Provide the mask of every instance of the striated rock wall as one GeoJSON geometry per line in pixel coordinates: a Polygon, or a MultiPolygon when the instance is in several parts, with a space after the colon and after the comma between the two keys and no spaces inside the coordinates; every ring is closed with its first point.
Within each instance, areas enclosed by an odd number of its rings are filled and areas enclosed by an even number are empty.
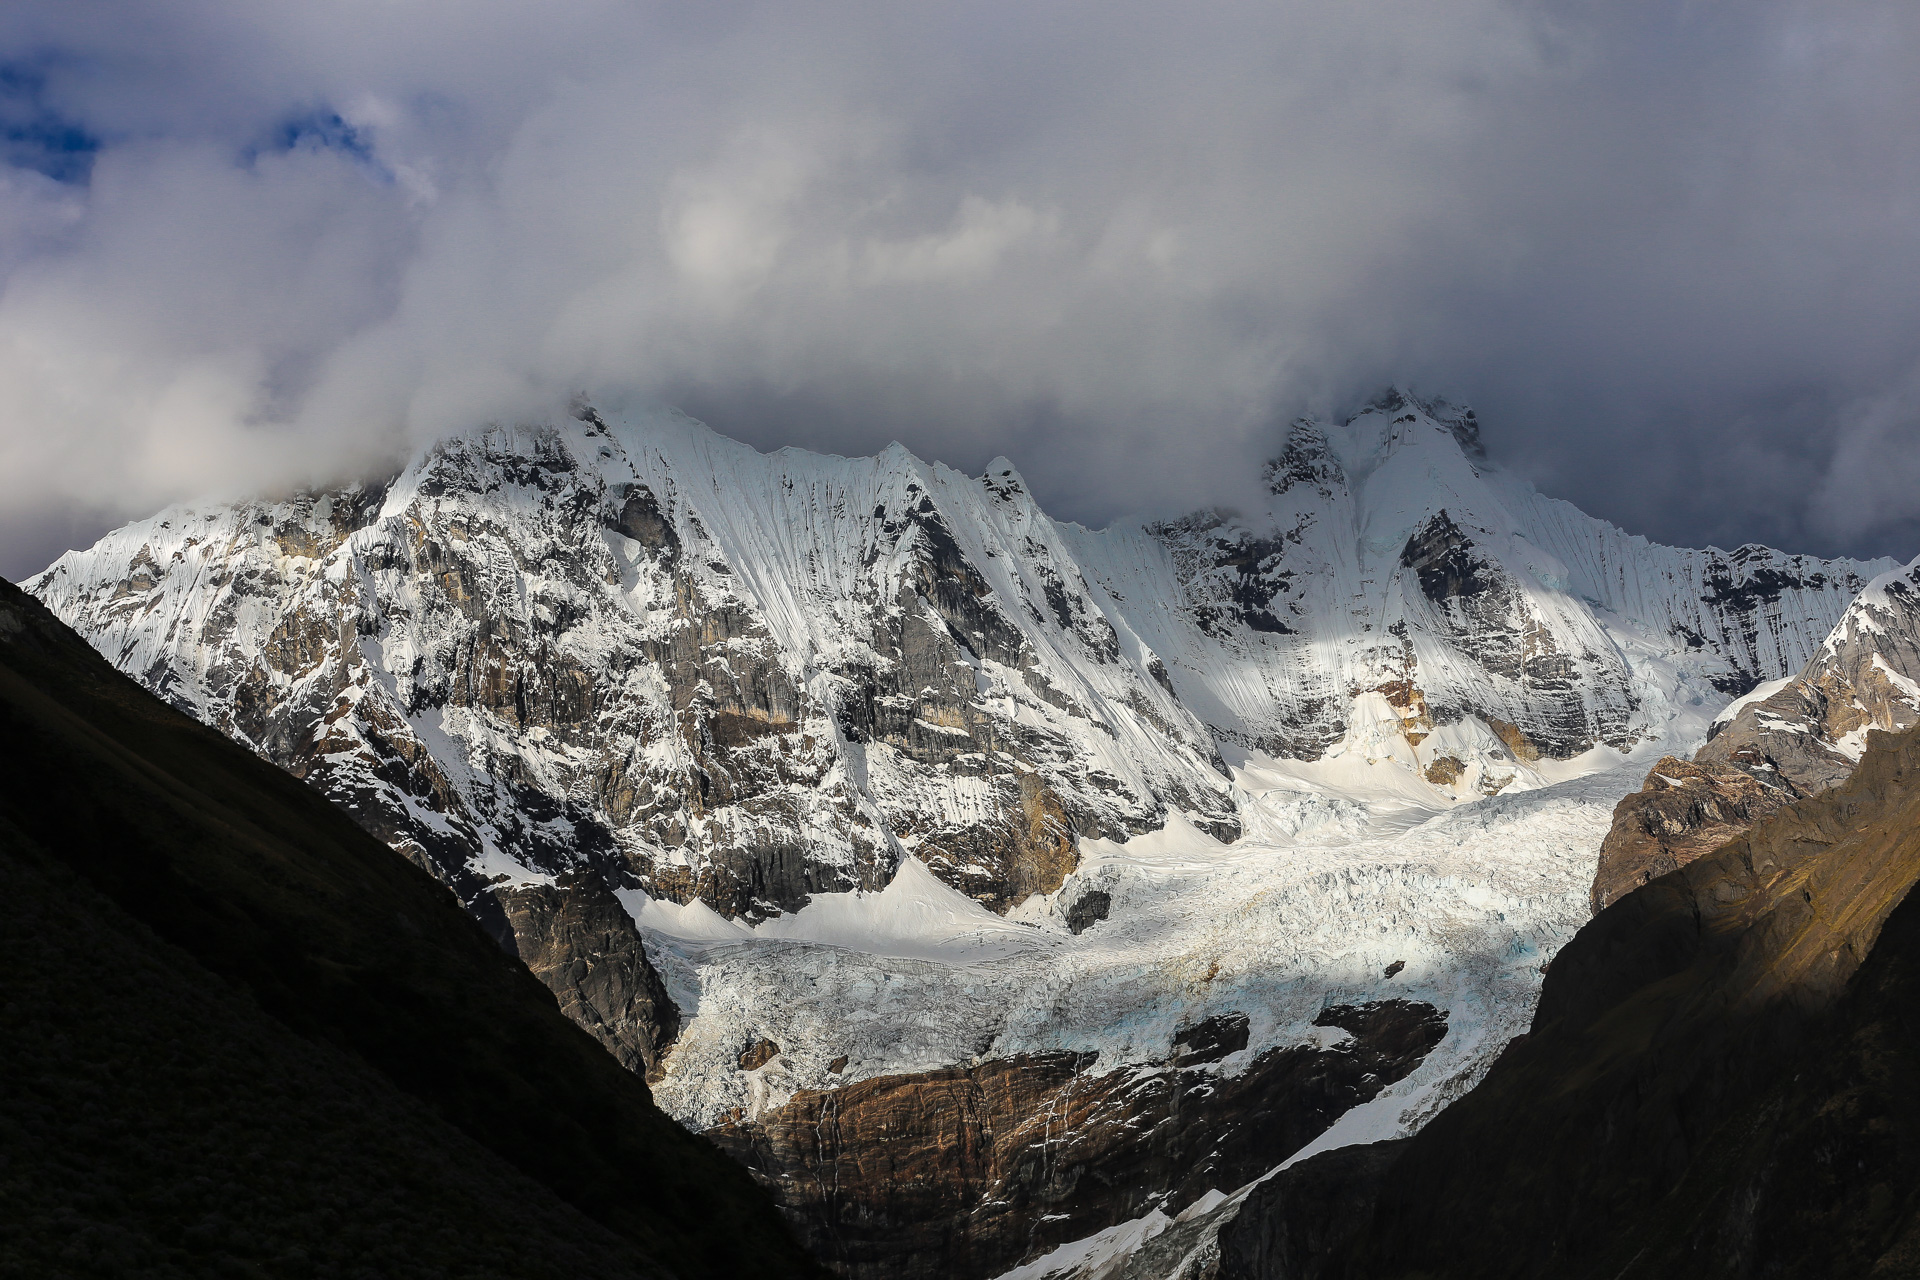
{"type": "Polygon", "coordinates": [[[1805,668],[1769,696],[1743,702],[1734,714],[1716,725],[1716,731],[1695,758],[1706,767],[1768,767],[1803,794],[1814,794],[1842,782],[1860,759],[1867,730],[1900,730],[1920,720],[1920,559],[1910,565],[1878,577],[1864,589],[1805,668]]]}
{"type": "Polygon", "coordinates": [[[1654,765],[1641,789],[1622,798],[1615,810],[1612,826],[1601,847],[1590,900],[1596,914],[1625,894],[1712,851],[1801,796],[1798,789],[1739,770],[1716,771],[1667,755],[1654,765]]]}
{"type": "Polygon", "coordinates": [[[1599,746],[1623,748],[1662,732],[1677,708],[1661,704],[1669,690],[1634,675],[1649,658],[1684,669],[1723,693],[1738,693],[1803,667],[1867,580],[1892,562],[1829,561],[1759,548],[1686,550],[1650,544],[1541,495],[1485,460],[1472,412],[1395,389],[1343,421],[1300,420],[1266,473],[1268,506],[1258,513],[1203,512],[1149,529],[1151,549],[1110,531],[1075,537],[1075,549],[1090,578],[1119,600],[1156,602],[1127,612],[1184,701],[1200,709],[1222,744],[1302,761],[1354,756],[1403,768],[1444,796],[1463,799],[1539,783],[1538,761],[1568,759],[1599,746]]]}
{"type": "MultiPolygon", "coordinates": [[[[1086,833],[1120,839],[1162,825],[1171,806],[1226,838],[1238,831],[1225,780],[1205,730],[1120,646],[1113,626],[1065,562],[1009,467],[988,486],[894,453],[867,461],[768,459],[675,418],[620,436],[590,411],[566,426],[484,431],[438,443],[391,480],[272,502],[164,512],[54,566],[33,589],[148,687],[316,786],[375,834],[439,877],[625,1061],[654,1066],[672,1020],[634,1015],[576,947],[614,926],[554,932],[553,921],[605,913],[611,891],[634,889],[752,921],[799,908],[816,892],[882,887],[906,852],[998,911],[1059,888],[1086,833]]],[[[635,939],[620,944],[634,990],[658,986],[635,939]]]]}
{"type": "Polygon", "coordinates": [[[798,908],[817,892],[882,886],[907,851],[964,892],[1000,911],[1059,887],[1086,835],[1122,840],[1163,826],[1171,812],[1223,840],[1241,829],[1216,743],[1305,759],[1347,754],[1403,768],[1441,799],[1538,784],[1532,765],[1656,733],[1670,709],[1651,704],[1587,597],[1665,636],[1681,660],[1723,683],[1787,674],[1865,580],[1852,562],[1652,547],[1550,502],[1487,466],[1471,412],[1393,392],[1342,423],[1299,422],[1267,472],[1268,510],[1096,533],[1047,519],[1004,459],[973,479],[892,449],[872,460],[757,454],[672,414],[614,426],[586,407],[560,425],[484,429],[438,442],[391,479],[271,502],[170,510],[65,557],[30,585],[58,614],[156,692],[311,782],[452,887],[497,933],[506,928],[492,890],[588,865],[605,882],[753,921],[798,908]]]}
{"type": "Polygon", "coordinates": [[[500,939],[504,949],[517,957],[559,997],[561,1011],[600,1041],[623,1065],[655,1082],[663,1069],[665,1056],[680,1027],[680,1013],[646,954],[644,944],[629,912],[591,871],[564,874],[551,885],[525,885],[496,893],[510,931],[500,939]]]}
{"type": "Polygon", "coordinates": [[[1160,1207],[1175,1213],[1213,1188],[1241,1186],[1320,1133],[1345,1111],[1410,1073],[1446,1033],[1445,1013],[1418,1002],[1390,1001],[1325,1009],[1316,1022],[1332,1031],[1331,1044],[1295,1046],[1249,1055],[1245,1017],[1210,1019],[1177,1038],[1167,1065],[1096,1073],[1093,1054],[1019,1055],[937,1072],[871,1078],[833,1091],[804,1090],[778,1109],[709,1130],[709,1136],[755,1171],[788,1212],[808,1246],[843,1275],[864,1280],[993,1276],[1046,1250],[1160,1207]]]}
{"type": "Polygon", "coordinates": [[[227,508],[172,511],[57,564],[34,588],[156,690],[316,785],[498,922],[486,887],[591,865],[605,882],[755,920],[800,907],[815,892],[883,886],[906,848],[960,888],[1001,910],[1059,886],[1082,834],[1121,838],[1162,825],[1171,805],[1228,839],[1238,830],[1217,756],[1203,728],[1143,669],[1152,655],[1123,655],[1114,626],[1057,550],[1010,467],[987,484],[924,465],[898,451],[874,460],[769,459],[671,418],[649,433],[616,433],[591,411],[565,428],[496,429],[440,442],[387,484],[227,508]]]}

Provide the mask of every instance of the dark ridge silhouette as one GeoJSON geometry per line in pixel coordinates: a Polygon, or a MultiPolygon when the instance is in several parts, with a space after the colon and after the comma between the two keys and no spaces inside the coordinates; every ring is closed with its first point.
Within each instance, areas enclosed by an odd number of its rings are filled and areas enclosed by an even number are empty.
{"type": "Polygon", "coordinates": [[[749,1175],[655,1108],[646,1085],[561,1014],[550,991],[498,948],[438,882],[365,833],[310,787],[165,705],[123,676],[18,588],[0,581],[0,870],[5,886],[0,1106],[0,1273],[27,1275],[200,1276],[818,1276],[749,1175]]]}

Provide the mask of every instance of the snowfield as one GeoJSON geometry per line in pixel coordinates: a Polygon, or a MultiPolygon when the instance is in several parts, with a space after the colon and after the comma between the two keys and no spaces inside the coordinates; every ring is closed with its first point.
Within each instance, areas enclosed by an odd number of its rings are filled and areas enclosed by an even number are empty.
{"type": "Polygon", "coordinates": [[[1636,788],[1651,762],[1690,743],[1661,739],[1624,754],[1602,747],[1558,768],[1571,776],[1526,790],[1446,807],[1406,799],[1400,773],[1383,764],[1327,762],[1310,782],[1299,765],[1252,758],[1233,770],[1250,828],[1266,833],[1226,845],[1176,819],[1163,831],[1126,842],[1085,841],[1080,867],[1058,891],[999,918],[947,886],[910,858],[881,892],[818,895],[805,910],[747,929],[696,904],[682,907],[625,894],[688,1021],[655,1093],[662,1106],[696,1129],[781,1105],[797,1090],[1043,1050],[1097,1051],[1096,1070],[1164,1061],[1176,1031],[1212,1015],[1237,1012],[1249,1018],[1249,1045],[1222,1065],[1230,1073],[1270,1047],[1323,1041],[1346,1033],[1310,1025],[1323,1006],[1400,997],[1447,1009],[1448,1036],[1413,1074],[1346,1116],[1311,1149],[1405,1134],[1477,1079],[1493,1055],[1530,1020],[1543,966],[1585,921],[1596,855],[1618,796],[1636,788]],[[1109,917],[1072,936],[1064,913],[1091,890],[1109,895],[1109,917]],[[779,1056],[755,1071],[738,1070],[740,1047],[763,1039],[780,1046],[779,1056]]]}

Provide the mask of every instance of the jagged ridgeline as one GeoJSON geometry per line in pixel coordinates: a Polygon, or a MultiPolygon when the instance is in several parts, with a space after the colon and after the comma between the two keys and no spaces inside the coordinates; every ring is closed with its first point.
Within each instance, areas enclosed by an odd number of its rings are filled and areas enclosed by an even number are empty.
{"type": "Polygon", "coordinates": [[[644,1084],[562,1016],[548,991],[500,951],[435,882],[363,832],[315,792],[140,690],[12,584],[0,583],[0,869],[7,885],[0,1075],[0,1271],[10,1275],[679,1277],[818,1274],[742,1169],[656,1109],[644,1084]]]}
{"type": "Polygon", "coordinates": [[[126,671],[170,701],[309,781],[449,885],[504,938],[513,933],[493,890],[586,868],[604,883],[753,920],[796,909],[815,892],[881,887],[907,852],[966,894],[1002,912],[1057,890],[1089,835],[1121,841],[1178,819],[1230,841],[1241,822],[1223,758],[1258,752],[1305,761],[1354,752],[1407,770],[1448,799],[1538,784],[1535,764],[1658,735],[1671,709],[1635,676],[1623,632],[1692,654],[1716,685],[1735,692],[1798,669],[1879,564],[1665,548],[1625,534],[1486,467],[1472,412],[1394,392],[1346,423],[1297,422],[1268,472],[1268,510],[1096,531],[1048,519],[1005,459],[973,478],[893,448],[866,460],[751,451],[671,412],[611,425],[590,409],[548,425],[486,429],[438,442],[391,479],[269,502],[169,509],[60,560],[29,588],[126,671]]]}
{"type": "Polygon", "coordinates": [[[1710,726],[1707,740],[1688,762],[1669,756],[1656,762],[1639,791],[1622,799],[1602,848],[1591,900],[1596,913],[1634,888],[1719,848],[1756,822],[1801,799],[1821,793],[1846,780],[1861,760],[1869,732],[1903,730],[1920,721],[1920,559],[1869,582],[1804,668],[1791,677],[1762,684],[1724,708],[1710,726]]]}

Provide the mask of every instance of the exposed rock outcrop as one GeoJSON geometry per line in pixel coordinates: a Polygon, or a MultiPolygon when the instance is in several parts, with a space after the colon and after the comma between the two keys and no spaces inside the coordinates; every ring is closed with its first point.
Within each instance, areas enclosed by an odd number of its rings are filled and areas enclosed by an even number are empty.
{"type": "Polygon", "coordinates": [[[1799,667],[1862,583],[1864,567],[1746,548],[1730,555],[1649,547],[1490,470],[1469,411],[1395,390],[1344,422],[1299,422],[1266,473],[1269,510],[1095,533],[1048,519],[1004,459],[973,479],[891,449],[871,460],[757,454],[672,413],[614,425],[584,405],[559,424],[479,430],[439,441],[390,479],[270,502],[169,510],[63,558],[31,585],[59,614],[154,691],[309,781],[450,886],[497,933],[506,927],[487,886],[500,874],[545,879],[586,865],[611,889],[633,888],[752,921],[799,908],[815,893],[881,887],[908,851],[962,891],[1001,911],[1059,887],[1088,835],[1121,841],[1181,819],[1226,841],[1240,826],[1215,740],[1298,758],[1361,750],[1458,799],[1514,786],[1538,760],[1636,740],[1655,722],[1589,600],[1684,644],[1707,679],[1742,686],[1799,667]]]}
{"type": "Polygon", "coordinates": [[[502,944],[558,995],[562,1012],[593,1035],[625,1066],[655,1081],[667,1050],[679,1029],[680,1015],[651,962],[630,914],[593,874],[576,872],[563,876],[555,885],[530,885],[495,891],[511,931],[502,944]]]}
{"type": "Polygon", "coordinates": [[[1225,839],[1238,833],[1231,799],[1207,730],[1176,700],[1134,638],[1127,644],[1010,467],[976,481],[895,451],[864,461],[762,456],[670,415],[642,431],[616,431],[588,409],[566,426],[486,430],[438,442],[391,481],[273,502],[168,512],[55,565],[34,587],[156,691],[322,789],[372,831],[440,877],[499,932],[488,884],[500,873],[539,879],[589,867],[607,889],[633,888],[754,921],[802,907],[815,892],[882,887],[907,849],[956,886],[1000,911],[1060,886],[1085,834],[1121,840],[1161,826],[1172,808],[1225,839]]]}
{"type": "MultiPolygon", "coordinates": [[[[1195,647],[1142,614],[1133,623],[1166,663],[1175,689],[1218,706],[1208,720],[1221,739],[1277,756],[1310,760],[1347,752],[1404,765],[1447,794],[1462,798],[1504,791],[1542,759],[1564,759],[1601,744],[1623,747],[1643,737],[1648,722],[1621,648],[1590,611],[1594,604],[1666,636],[1717,690],[1737,693],[1800,668],[1873,573],[1889,567],[1788,556],[1758,546],[1695,552],[1653,546],[1510,482],[1486,461],[1470,411],[1395,389],[1344,421],[1300,420],[1265,475],[1272,502],[1262,519],[1206,511],[1152,530],[1172,555],[1190,619],[1212,649],[1200,670],[1188,658],[1195,647]]],[[[1094,577],[1123,599],[1141,591],[1136,571],[1095,563],[1094,577]]]]}
{"type": "Polygon", "coordinates": [[[1800,797],[1801,792],[1779,779],[1765,780],[1745,771],[1716,771],[1667,755],[1654,766],[1640,790],[1623,798],[1616,807],[1612,827],[1602,844],[1591,899],[1596,914],[1627,893],[1718,848],[1752,826],[1800,797]]]}
{"type": "Polygon", "coordinates": [[[1110,894],[1101,890],[1088,890],[1080,896],[1068,910],[1065,920],[1071,934],[1079,935],[1098,922],[1109,917],[1112,899],[1110,894]]]}
{"type": "Polygon", "coordinates": [[[1323,1010],[1317,1024],[1348,1033],[1333,1047],[1307,1045],[1271,1050],[1248,1060],[1246,1018],[1217,1017],[1181,1033],[1170,1065],[1096,1073],[1093,1055],[1061,1053],[988,1060],[967,1068],[870,1079],[825,1092],[806,1091],[755,1121],[723,1125],[709,1134],[757,1173],[791,1215],[809,1246],[844,1276],[875,1280],[989,1277],[1049,1249],[1158,1207],[1175,1213],[1213,1188],[1238,1186],[1266,1170],[1330,1125],[1340,1114],[1412,1071],[1445,1034],[1445,1015],[1427,1004],[1393,1000],[1323,1010]]]}
{"type": "Polygon", "coordinates": [[[1849,608],[1809,663],[1796,676],[1735,702],[1716,722],[1712,735],[1689,762],[1666,756],[1652,768],[1641,790],[1622,799],[1602,848],[1591,897],[1596,913],[1631,890],[1712,851],[1785,805],[1843,782],[1859,760],[1868,730],[1901,730],[1920,720],[1920,560],[1874,579],[1849,608]]]}
{"type": "Polygon", "coordinates": [[[1707,768],[1771,769],[1802,794],[1815,794],[1843,781],[1860,758],[1867,730],[1900,730],[1920,720],[1920,559],[1877,578],[1864,589],[1805,668],[1769,696],[1743,701],[1694,757],[1707,768]]]}

